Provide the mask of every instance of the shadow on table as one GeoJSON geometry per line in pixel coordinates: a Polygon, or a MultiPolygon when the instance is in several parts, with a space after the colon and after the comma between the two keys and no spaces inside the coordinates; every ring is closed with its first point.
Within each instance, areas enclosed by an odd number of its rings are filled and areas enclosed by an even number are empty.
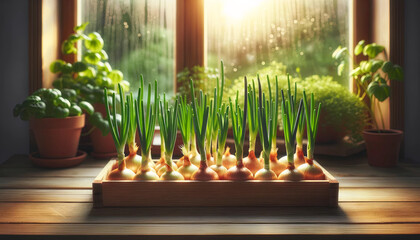
{"type": "Polygon", "coordinates": [[[268,223],[272,224],[281,223],[340,223],[338,222],[348,223],[349,220],[344,211],[339,207],[246,207],[149,207],[145,208],[92,208],[86,220],[105,222],[120,223],[195,223],[208,223],[212,224],[233,223],[239,224],[244,223],[268,223]]]}

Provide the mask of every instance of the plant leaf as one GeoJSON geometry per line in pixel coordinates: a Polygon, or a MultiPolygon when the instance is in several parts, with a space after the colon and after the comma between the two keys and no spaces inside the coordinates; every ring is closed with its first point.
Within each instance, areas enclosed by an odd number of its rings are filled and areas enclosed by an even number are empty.
{"type": "Polygon", "coordinates": [[[337,60],[338,60],[343,57],[345,56],[343,55],[347,52],[347,48],[343,48],[340,46],[333,52],[332,57],[337,60]]]}
{"type": "Polygon", "coordinates": [[[378,45],[376,43],[372,43],[365,46],[363,50],[363,55],[368,56],[370,58],[374,58],[381,52],[385,50],[384,46],[378,45]]]}
{"type": "Polygon", "coordinates": [[[345,61],[342,61],[337,68],[337,74],[338,76],[342,76],[345,66],[345,61]]]}
{"type": "Polygon", "coordinates": [[[383,63],[383,61],[381,60],[371,60],[372,63],[370,71],[372,73],[374,73],[380,69],[383,63]]]}
{"type": "Polygon", "coordinates": [[[374,96],[376,98],[381,102],[382,102],[388,98],[390,94],[390,88],[386,83],[385,79],[382,78],[378,81],[374,81],[370,83],[367,89],[367,91],[370,96],[374,96]],[[383,83],[385,80],[385,84],[383,83]]]}
{"type": "Polygon", "coordinates": [[[82,24],[75,27],[74,26],[74,31],[77,32],[83,32],[88,24],[90,23],[88,22],[84,22],[86,23],[82,23],[82,24]]]}
{"type": "Polygon", "coordinates": [[[364,84],[368,83],[372,80],[372,76],[370,74],[366,74],[361,77],[361,82],[364,84]]]}
{"type": "Polygon", "coordinates": [[[362,54],[364,44],[365,42],[365,40],[361,40],[356,46],[354,50],[354,53],[356,56],[360,54],[361,52],[362,54]]]}

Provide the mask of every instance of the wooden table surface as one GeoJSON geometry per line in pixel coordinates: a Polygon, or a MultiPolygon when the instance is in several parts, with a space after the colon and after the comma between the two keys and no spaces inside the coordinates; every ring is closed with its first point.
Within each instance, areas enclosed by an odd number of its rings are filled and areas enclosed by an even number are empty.
{"type": "Polygon", "coordinates": [[[335,208],[320,207],[230,208],[92,208],[92,180],[109,160],[100,160],[88,159],[78,167],[58,170],[51,170],[39,168],[32,165],[27,156],[16,155],[0,166],[0,239],[179,239],[337,239],[420,239],[420,165],[400,164],[397,168],[385,169],[369,167],[363,155],[346,158],[318,157],[318,161],[340,181],[339,207],[335,208]]]}

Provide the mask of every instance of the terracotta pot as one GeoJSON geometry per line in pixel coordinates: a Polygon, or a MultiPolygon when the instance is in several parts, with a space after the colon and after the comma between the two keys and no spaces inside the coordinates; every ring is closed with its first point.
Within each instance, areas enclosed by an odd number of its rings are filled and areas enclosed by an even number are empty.
{"type": "Polygon", "coordinates": [[[67,158],[76,156],[80,137],[81,131],[85,123],[85,116],[84,114],[80,116],[63,118],[54,118],[32,119],[30,121],[30,127],[33,131],[40,156],[44,158],[67,158]]]}
{"type": "Polygon", "coordinates": [[[117,156],[116,148],[111,133],[110,133],[105,136],[103,136],[101,131],[99,129],[95,129],[90,135],[92,143],[93,148],[92,157],[100,159],[109,158],[117,156]]]}
{"type": "MultiPolygon", "coordinates": [[[[95,129],[90,135],[90,137],[92,144],[93,148],[93,152],[90,154],[95,158],[102,159],[117,156],[117,154],[114,142],[111,133],[105,136],[104,137],[99,129],[95,129]]],[[[101,113],[102,117],[106,117],[106,109],[104,104],[100,103],[93,104],[95,111],[101,113]]]]}
{"type": "Polygon", "coordinates": [[[383,130],[380,132],[377,130],[367,130],[363,131],[363,136],[366,143],[366,147],[367,151],[369,165],[379,167],[391,167],[395,166],[399,158],[400,146],[403,136],[403,132],[399,130],[383,130]]]}

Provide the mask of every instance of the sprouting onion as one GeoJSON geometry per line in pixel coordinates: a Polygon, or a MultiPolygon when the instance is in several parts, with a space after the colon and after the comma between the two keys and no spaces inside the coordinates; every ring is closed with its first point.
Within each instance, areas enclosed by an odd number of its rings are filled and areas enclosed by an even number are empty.
{"type": "MultiPolygon", "coordinates": [[[[272,151],[275,151],[277,155],[277,149],[276,145],[277,141],[277,136],[278,120],[279,119],[275,118],[273,120],[273,131],[275,128],[275,131],[273,135],[272,136],[272,151]]],[[[277,99],[276,104],[274,104],[271,106],[268,107],[273,108],[269,110],[271,111],[269,112],[276,112],[276,116],[278,113],[278,105],[279,107],[278,100],[278,79],[276,75],[276,97],[277,99]],[[274,108],[276,108],[276,109],[272,109],[274,108]]],[[[272,94],[270,80],[268,75],[267,74],[267,78],[269,93],[269,98],[272,99],[273,99],[272,94]]]]}
{"type": "Polygon", "coordinates": [[[160,107],[160,113],[158,118],[159,122],[160,130],[164,138],[165,158],[165,164],[166,170],[161,176],[161,180],[184,180],[183,176],[175,170],[174,171],[173,166],[172,157],[176,139],[177,133],[177,123],[178,105],[178,101],[176,98],[175,102],[174,107],[170,106],[169,107],[164,94],[163,101],[159,101],[160,107]]]}
{"type": "Polygon", "coordinates": [[[146,106],[144,104],[144,97],[143,99],[144,89],[143,79],[141,76],[141,82],[140,87],[138,91],[138,95],[137,100],[134,101],[136,116],[136,122],[138,127],[138,131],[140,142],[142,158],[140,169],[138,169],[137,173],[134,179],[143,180],[158,180],[159,178],[155,171],[152,171],[150,167],[151,159],[151,148],[153,140],[156,121],[158,114],[158,102],[157,85],[157,81],[155,81],[154,102],[155,103],[151,103],[151,84],[148,85],[148,90],[146,106]]]}
{"type": "MultiPolygon", "coordinates": [[[[166,136],[164,135],[164,131],[162,131],[162,127],[160,124],[159,119],[159,115],[158,117],[158,121],[160,129],[161,145],[161,157],[158,162],[155,166],[155,169],[158,175],[161,176],[168,168],[167,169],[166,158],[166,139],[165,141],[166,136]]],[[[163,107],[163,109],[167,109],[169,108],[169,104],[167,100],[166,101],[166,96],[164,93],[163,98],[163,105],[162,104],[160,100],[159,103],[159,104],[163,106],[163,107]]],[[[177,165],[172,161],[171,160],[172,164],[172,167],[171,165],[172,170],[177,170],[177,165]]]]}
{"type": "MultiPolygon", "coordinates": [[[[186,96],[183,97],[183,98],[179,96],[178,99],[179,104],[178,113],[177,124],[178,122],[178,129],[180,130],[183,143],[183,144],[184,145],[180,146],[181,150],[184,155],[188,155],[190,151],[191,137],[192,121],[191,117],[192,113],[192,109],[191,107],[187,102],[186,96]]],[[[182,158],[177,162],[177,166],[180,167],[183,165],[182,158]]]]}
{"type": "Polygon", "coordinates": [[[217,180],[218,176],[216,172],[209,168],[206,161],[206,156],[205,141],[208,122],[209,114],[209,107],[207,104],[208,95],[203,96],[203,93],[200,89],[199,98],[199,102],[194,95],[194,88],[192,78],[190,81],[192,101],[193,116],[192,114],[194,128],[197,142],[201,157],[200,165],[198,170],[192,175],[191,179],[196,180],[204,181],[213,180],[217,180]]]}
{"type": "MultiPolygon", "coordinates": [[[[270,168],[271,170],[275,172],[276,175],[278,175],[287,168],[287,163],[283,163],[277,160],[277,150],[278,150],[276,146],[277,134],[278,122],[278,118],[273,118],[273,128],[271,129],[276,130],[272,133],[271,138],[271,150],[269,154],[270,168]]],[[[268,94],[269,102],[275,101],[275,104],[269,104],[267,107],[267,112],[275,113],[277,117],[279,109],[278,111],[279,106],[278,97],[278,78],[276,77],[276,100],[273,98],[271,89],[271,85],[270,80],[268,75],[266,79],[267,80],[268,90],[268,94]]],[[[264,158],[262,154],[260,155],[261,162],[264,162],[264,158]]],[[[260,79],[258,75],[258,79],[260,82],[260,79]]],[[[263,103],[264,105],[264,100],[263,103]]]]}
{"type": "Polygon", "coordinates": [[[223,104],[221,108],[217,114],[217,118],[219,127],[217,136],[218,142],[218,147],[216,159],[216,164],[211,166],[211,167],[218,175],[220,180],[221,178],[222,180],[226,178],[227,168],[222,164],[223,156],[225,149],[225,147],[229,125],[228,114],[229,116],[229,107],[224,104],[223,104]]]}
{"type": "MultiPolygon", "coordinates": [[[[296,135],[296,152],[294,155],[294,163],[296,167],[300,166],[301,164],[305,163],[305,159],[303,151],[303,138],[304,132],[305,114],[301,114],[303,115],[299,118],[296,135]]],[[[288,85],[287,96],[289,100],[293,106],[294,113],[292,114],[296,115],[297,113],[297,98],[296,100],[297,92],[297,84],[295,81],[294,91],[294,95],[291,94],[291,88],[289,74],[287,75],[288,85]]],[[[279,159],[279,162],[285,165],[287,165],[288,161],[287,159],[287,155],[279,159]]]]}
{"type": "Polygon", "coordinates": [[[252,85],[248,86],[248,102],[247,100],[248,108],[248,123],[249,139],[249,143],[248,156],[243,159],[244,164],[246,168],[248,168],[254,175],[258,170],[262,169],[262,164],[257,158],[255,154],[255,146],[256,140],[258,133],[258,125],[259,127],[258,118],[258,104],[256,94],[254,81],[252,81],[252,85]]]}
{"type": "Polygon", "coordinates": [[[281,91],[282,97],[282,101],[281,114],[283,122],[284,134],[284,138],[285,144],[288,163],[288,167],[279,175],[279,179],[284,180],[299,181],[303,179],[303,174],[295,168],[294,161],[295,146],[296,134],[299,121],[301,116],[302,106],[302,100],[300,100],[299,107],[296,113],[294,103],[294,97],[292,96],[288,99],[289,100],[285,99],[283,90],[281,91]]]}
{"type": "Polygon", "coordinates": [[[262,93],[260,80],[258,78],[259,92],[259,96],[258,103],[259,101],[258,116],[258,126],[259,134],[261,141],[263,149],[262,155],[264,160],[264,168],[257,171],[255,175],[255,179],[260,180],[273,180],[277,178],[275,172],[270,169],[270,155],[272,147],[272,141],[276,139],[272,135],[276,135],[277,129],[278,101],[278,83],[276,79],[276,98],[272,99],[270,95],[268,100],[265,99],[265,94],[262,93]]]}
{"type": "Polygon", "coordinates": [[[137,128],[135,109],[135,105],[132,93],[129,93],[131,94],[127,96],[127,103],[131,113],[132,113],[130,117],[128,132],[127,143],[129,151],[129,155],[125,157],[126,167],[136,173],[139,168],[141,165],[142,157],[141,157],[137,154],[138,148],[138,147],[135,141],[137,128]]]}
{"type": "Polygon", "coordinates": [[[231,98],[229,98],[230,110],[232,122],[233,136],[234,137],[237,162],[236,166],[229,169],[225,177],[230,180],[249,180],[253,179],[253,175],[251,171],[244,166],[243,161],[243,148],[245,137],[247,117],[247,80],[245,76],[244,81],[244,110],[241,109],[238,104],[238,91],[235,100],[235,108],[232,102],[231,98]]]}
{"type": "Polygon", "coordinates": [[[305,109],[307,132],[307,138],[308,142],[307,147],[307,154],[306,163],[301,165],[298,169],[304,174],[304,180],[321,180],[326,178],[321,168],[317,165],[313,163],[315,142],[318,127],[319,115],[320,115],[321,103],[319,103],[318,108],[315,108],[314,95],[312,92],[311,97],[310,104],[308,107],[307,99],[305,90],[303,93],[303,100],[305,109]]]}
{"type": "Polygon", "coordinates": [[[216,78],[216,88],[214,92],[214,97],[213,101],[214,101],[213,109],[210,109],[210,115],[211,121],[209,122],[210,126],[211,138],[212,146],[212,150],[214,161],[217,162],[218,153],[217,152],[218,131],[220,127],[217,115],[220,113],[223,113],[222,104],[223,95],[225,79],[224,74],[224,65],[222,60],[221,62],[221,75],[220,73],[221,84],[219,84],[219,78],[216,78]]]}
{"type": "Polygon", "coordinates": [[[230,169],[230,168],[235,166],[236,164],[236,159],[235,155],[231,154],[230,151],[230,147],[226,147],[225,153],[223,155],[222,160],[222,164],[226,169],[230,169]]]}
{"type": "Polygon", "coordinates": [[[185,95],[184,98],[178,97],[179,104],[178,113],[177,123],[178,121],[178,127],[181,133],[183,144],[181,148],[183,155],[179,161],[178,160],[177,166],[179,167],[178,172],[182,174],[185,180],[189,180],[194,172],[198,169],[195,165],[191,164],[189,157],[190,151],[190,147],[191,129],[193,128],[192,123],[192,110],[191,105],[187,103],[185,95]]]}
{"type": "Polygon", "coordinates": [[[104,95],[105,105],[107,116],[108,122],[111,129],[111,132],[117,152],[118,167],[110,172],[107,178],[110,180],[130,180],[134,177],[135,173],[130,169],[126,168],[124,151],[128,136],[131,114],[133,114],[130,109],[127,102],[124,101],[124,94],[122,88],[120,84],[118,84],[119,95],[121,104],[120,108],[121,122],[117,122],[117,117],[116,96],[113,92],[112,98],[112,102],[111,106],[112,110],[111,114],[110,106],[108,102],[108,94],[107,89],[104,89],[104,95]],[[111,119],[111,115],[113,116],[111,119]]]}
{"type": "MultiPolygon", "coordinates": [[[[214,161],[214,159],[211,155],[212,147],[211,149],[212,143],[213,132],[215,128],[217,130],[218,125],[217,120],[217,111],[218,113],[217,104],[217,91],[215,87],[214,92],[214,99],[210,99],[209,110],[209,115],[208,119],[205,144],[206,155],[207,165],[209,166],[213,165],[214,161]]],[[[217,142],[217,137],[216,140],[217,142]]]]}
{"type": "Polygon", "coordinates": [[[196,137],[194,129],[194,127],[191,128],[190,139],[190,152],[189,156],[190,162],[196,166],[200,166],[201,159],[201,155],[198,153],[197,148],[196,141],[196,137]]]}

